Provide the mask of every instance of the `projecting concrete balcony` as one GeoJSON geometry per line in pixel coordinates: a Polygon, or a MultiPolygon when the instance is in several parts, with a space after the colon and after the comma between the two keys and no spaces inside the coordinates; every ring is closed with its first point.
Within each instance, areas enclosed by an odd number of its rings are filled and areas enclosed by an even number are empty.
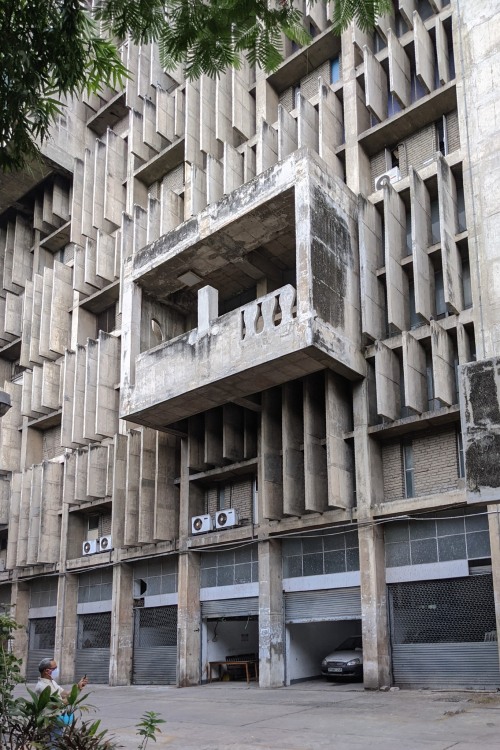
{"type": "Polygon", "coordinates": [[[328,367],[351,380],[362,377],[366,370],[360,342],[358,261],[355,199],[342,182],[331,176],[322,161],[305,150],[273,168],[129,259],[125,272],[123,314],[123,381],[121,387],[121,418],[156,428],[166,427],[188,417],[328,367]],[[164,341],[151,347],[150,324],[155,325],[164,341]],[[182,318],[173,308],[182,302],[189,313],[182,318]],[[235,307],[234,303],[243,295],[250,300],[235,307]],[[187,291],[179,280],[187,278],[191,282],[187,291]],[[279,278],[290,279],[290,283],[279,283],[279,278]],[[257,293],[267,286],[267,293],[257,293]],[[192,287],[198,285],[196,296],[192,287]]]}

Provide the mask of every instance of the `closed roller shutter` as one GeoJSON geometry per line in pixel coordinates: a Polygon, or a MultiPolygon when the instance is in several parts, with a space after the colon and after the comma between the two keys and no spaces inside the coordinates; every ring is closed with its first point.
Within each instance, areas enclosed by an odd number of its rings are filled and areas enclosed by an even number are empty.
{"type": "Polygon", "coordinates": [[[51,618],[43,618],[31,619],[29,623],[28,652],[28,656],[26,668],[26,678],[28,682],[38,681],[39,675],[38,666],[42,659],[48,658],[53,659],[54,655],[56,617],[51,618]]]}
{"type": "Polygon", "coordinates": [[[493,586],[491,573],[447,580],[409,582],[389,585],[389,596],[393,677],[395,685],[407,687],[448,688],[481,688],[490,689],[500,687],[500,677],[493,586]]]}
{"type": "Polygon", "coordinates": [[[258,615],[259,611],[259,602],[258,597],[245,597],[247,598],[207,601],[201,602],[201,611],[203,619],[214,618],[258,615]]]}
{"type": "Polygon", "coordinates": [[[285,592],[285,619],[287,623],[300,623],[356,619],[361,619],[361,596],[359,587],[352,587],[343,589],[296,592],[285,592]]]}
{"type": "Polygon", "coordinates": [[[111,636],[111,612],[106,613],[78,615],[78,632],[74,679],[76,681],[86,674],[90,682],[107,684],[109,680],[110,646],[111,636]]]}
{"type": "Polygon", "coordinates": [[[135,613],[134,635],[133,670],[133,684],[176,684],[177,678],[177,606],[166,606],[153,608],[137,609],[135,613]]]}
{"type": "Polygon", "coordinates": [[[500,684],[498,646],[497,642],[466,643],[448,643],[393,645],[392,650],[394,683],[399,686],[409,687],[496,689],[500,684]]]}

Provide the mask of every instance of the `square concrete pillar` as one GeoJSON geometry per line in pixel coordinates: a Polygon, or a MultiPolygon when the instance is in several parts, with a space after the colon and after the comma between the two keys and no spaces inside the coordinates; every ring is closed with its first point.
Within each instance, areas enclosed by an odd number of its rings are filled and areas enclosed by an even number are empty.
{"type": "Polygon", "coordinates": [[[112,599],[112,612],[109,684],[115,686],[131,684],[133,648],[134,616],[133,601],[133,566],[124,564],[114,566],[113,576],[112,599]]]}
{"type": "Polygon", "coordinates": [[[25,677],[28,652],[28,621],[30,597],[29,582],[13,582],[11,596],[12,605],[10,611],[11,617],[22,627],[13,633],[13,651],[16,657],[22,659],[21,674],[25,677]]]}
{"type": "Polygon", "coordinates": [[[364,676],[365,688],[376,689],[390,684],[389,634],[387,613],[383,530],[381,526],[374,526],[372,522],[374,506],[383,501],[383,478],[381,452],[380,446],[367,433],[370,412],[369,385],[366,380],[354,386],[353,393],[354,419],[354,437],[356,461],[356,495],[358,511],[358,529],[360,564],[364,676]]]}
{"type": "Polygon", "coordinates": [[[180,553],[178,569],[178,683],[179,687],[198,685],[201,679],[200,662],[201,640],[200,573],[200,555],[190,552],[180,553]]]}
{"type": "Polygon", "coordinates": [[[378,689],[391,684],[391,668],[389,642],[389,632],[386,593],[383,526],[359,525],[358,529],[360,562],[363,652],[363,663],[364,683],[365,689],[378,689]]]}
{"type": "Polygon", "coordinates": [[[58,588],[55,643],[55,652],[54,656],[60,670],[60,684],[67,684],[79,679],[84,675],[75,675],[75,664],[77,633],[78,576],[67,573],[59,577],[58,588]]]}
{"type": "Polygon", "coordinates": [[[281,542],[277,540],[259,542],[259,686],[268,688],[284,686],[285,678],[285,641],[283,603],[282,568],[281,542]]]}

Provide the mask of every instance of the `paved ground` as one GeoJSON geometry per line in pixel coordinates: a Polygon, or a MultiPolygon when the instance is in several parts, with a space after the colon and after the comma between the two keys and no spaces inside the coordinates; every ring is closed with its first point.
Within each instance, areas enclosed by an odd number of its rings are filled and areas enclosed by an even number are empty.
{"type": "Polygon", "coordinates": [[[156,744],[148,745],[148,749],[191,750],[318,750],[454,750],[498,750],[500,742],[500,693],[411,691],[367,692],[357,685],[338,685],[321,681],[309,681],[286,688],[265,690],[245,683],[215,683],[197,687],[178,689],[174,687],[93,687],[90,701],[97,707],[96,714],[126,750],[137,750],[139,743],[133,725],[146,710],[158,711],[166,721],[156,744]]]}

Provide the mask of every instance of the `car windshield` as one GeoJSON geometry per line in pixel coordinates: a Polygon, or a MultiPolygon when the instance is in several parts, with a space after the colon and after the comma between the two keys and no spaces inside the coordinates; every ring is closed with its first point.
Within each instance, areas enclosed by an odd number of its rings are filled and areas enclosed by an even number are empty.
{"type": "Polygon", "coordinates": [[[362,649],[362,636],[353,636],[348,638],[344,641],[335,649],[336,651],[362,649]]]}

